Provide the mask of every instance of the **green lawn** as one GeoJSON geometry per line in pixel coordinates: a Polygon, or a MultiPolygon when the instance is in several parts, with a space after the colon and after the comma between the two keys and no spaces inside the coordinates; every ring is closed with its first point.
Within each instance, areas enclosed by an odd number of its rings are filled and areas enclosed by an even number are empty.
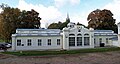
{"type": "Polygon", "coordinates": [[[0,39],[0,42],[4,42],[4,40],[0,39]]]}
{"type": "Polygon", "coordinates": [[[66,54],[79,54],[88,53],[101,52],[115,51],[120,51],[120,48],[116,47],[112,47],[110,48],[99,48],[85,49],[74,50],[70,50],[64,51],[65,50],[57,51],[22,51],[22,53],[18,52],[1,52],[5,54],[10,54],[20,56],[36,56],[49,55],[53,55],[66,54]]]}

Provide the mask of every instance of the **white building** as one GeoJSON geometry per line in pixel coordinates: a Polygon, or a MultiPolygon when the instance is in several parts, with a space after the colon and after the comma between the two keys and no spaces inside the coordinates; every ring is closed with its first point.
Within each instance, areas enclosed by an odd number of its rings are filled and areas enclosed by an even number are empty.
{"type": "Polygon", "coordinates": [[[97,47],[101,46],[100,45],[100,43],[104,43],[105,46],[113,46],[112,42],[113,40],[112,39],[117,37],[117,34],[113,32],[115,31],[109,30],[94,30],[94,45],[97,47]]]}
{"type": "Polygon", "coordinates": [[[75,25],[74,23],[69,23],[67,28],[66,26],[63,30],[63,49],[74,49],[87,48],[94,48],[94,34],[93,30],[90,30],[82,26],[75,25]]]}
{"type": "Polygon", "coordinates": [[[60,33],[62,32],[58,29],[17,29],[16,32],[16,34],[13,34],[12,37],[12,50],[41,50],[56,49],[61,49],[62,47],[62,35],[60,33]]]}
{"type": "Polygon", "coordinates": [[[114,46],[120,47],[120,22],[117,24],[118,28],[118,33],[117,37],[119,38],[113,38],[112,45],[113,43],[113,47],[114,46]]]}
{"type": "Polygon", "coordinates": [[[108,30],[98,30],[88,29],[82,26],[74,24],[76,23],[70,23],[66,26],[68,27],[63,28],[63,30],[62,31],[58,29],[17,29],[15,34],[12,35],[12,50],[16,51],[19,50],[47,50],[51,49],[51,50],[55,49],[60,50],[62,49],[67,50],[75,49],[88,48],[94,48],[96,46],[100,46],[100,43],[104,43],[106,45],[104,46],[111,45],[111,40],[110,42],[109,38],[112,38],[118,35],[113,32],[114,31],[108,30]]]}

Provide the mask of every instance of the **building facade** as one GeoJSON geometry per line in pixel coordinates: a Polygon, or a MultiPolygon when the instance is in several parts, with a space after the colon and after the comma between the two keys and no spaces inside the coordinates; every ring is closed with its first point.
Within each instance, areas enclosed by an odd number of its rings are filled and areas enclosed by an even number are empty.
{"type": "Polygon", "coordinates": [[[84,27],[79,25],[75,25],[74,23],[69,23],[68,26],[63,29],[63,49],[74,49],[87,48],[94,48],[94,34],[93,30],[90,30],[84,27]]]}
{"type": "Polygon", "coordinates": [[[86,48],[90,48],[99,47],[100,45],[100,43],[104,43],[106,47],[107,45],[111,46],[112,45],[110,40],[109,39],[117,36],[117,34],[116,34],[111,30],[95,30],[91,28],[90,29],[86,28],[85,27],[80,25],[76,25],[75,23],[71,23],[71,22],[66,26],[68,27],[63,28],[63,30],[62,31],[58,29],[17,29],[15,34],[12,34],[12,50],[16,51],[23,50],[62,50],[60,49],[66,50],[77,49],[86,48]]]}
{"type": "Polygon", "coordinates": [[[12,37],[12,50],[42,50],[57,49],[61,49],[62,47],[62,35],[60,33],[62,32],[58,29],[17,29],[16,32],[16,34],[13,34],[12,37]]]}
{"type": "Polygon", "coordinates": [[[113,32],[115,31],[109,30],[94,30],[94,43],[95,47],[99,47],[100,45],[100,43],[104,43],[105,46],[113,46],[113,45],[112,41],[114,40],[110,40],[117,37],[117,34],[113,32]]]}
{"type": "Polygon", "coordinates": [[[112,41],[114,46],[120,47],[120,22],[117,24],[118,28],[118,34],[117,37],[119,38],[116,38],[112,41]]]}

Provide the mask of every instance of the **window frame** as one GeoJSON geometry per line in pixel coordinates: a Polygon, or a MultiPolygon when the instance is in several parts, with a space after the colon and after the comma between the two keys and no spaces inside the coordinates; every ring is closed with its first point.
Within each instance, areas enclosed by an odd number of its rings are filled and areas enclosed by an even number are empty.
{"type": "Polygon", "coordinates": [[[110,43],[109,42],[109,38],[106,38],[106,44],[110,43]]]}
{"type": "Polygon", "coordinates": [[[49,45],[50,47],[51,43],[51,39],[48,39],[47,41],[47,45],[49,45]]]}
{"type": "Polygon", "coordinates": [[[42,39],[38,39],[38,40],[37,43],[38,41],[38,46],[42,46],[42,39]]]}
{"type": "Polygon", "coordinates": [[[57,45],[60,45],[60,39],[57,39],[57,45]]]}
{"type": "Polygon", "coordinates": [[[17,46],[22,46],[21,39],[17,39],[17,46]]]}
{"type": "Polygon", "coordinates": [[[89,46],[90,44],[90,37],[84,37],[84,46],[89,46]],[[87,39],[88,39],[88,40],[87,41],[87,39]]]}
{"type": "Polygon", "coordinates": [[[102,43],[102,38],[99,38],[99,43],[102,43]]]}
{"type": "Polygon", "coordinates": [[[81,37],[77,37],[77,46],[82,46],[82,37],[81,37]],[[80,38],[80,40],[78,39],[80,38]]]}
{"type": "Polygon", "coordinates": [[[32,46],[32,40],[31,39],[27,39],[27,46],[32,46]]]}
{"type": "Polygon", "coordinates": [[[69,46],[75,46],[75,37],[69,37],[69,46]]]}
{"type": "Polygon", "coordinates": [[[69,36],[75,36],[75,34],[69,34],[69,36]]]}

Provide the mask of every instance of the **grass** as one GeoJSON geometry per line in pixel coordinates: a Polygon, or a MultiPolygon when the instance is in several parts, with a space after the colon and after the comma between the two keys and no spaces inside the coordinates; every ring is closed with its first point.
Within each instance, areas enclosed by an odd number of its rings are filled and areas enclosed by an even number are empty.
{"type": "Polygon", "coordinates": [[[4,40],[0,39],[0,43],[4,42],[4,40]]]}
{"type": "Polygon", "coordinates": [[[10,54],[18,56],[37,56],[50,55],[54,55],[67,54],[75,54],[88,53],[101,52],[115,51],[120,51],[120,48],[116,47],[112,47],[110,48],[98,48],[84,49],[75,50],[71,50],[63,51],[65,50],[57,51],[22,51],[22,53],[19,52],[21,51],[17,52],[1,52],[5,54],[10,54]]]}

